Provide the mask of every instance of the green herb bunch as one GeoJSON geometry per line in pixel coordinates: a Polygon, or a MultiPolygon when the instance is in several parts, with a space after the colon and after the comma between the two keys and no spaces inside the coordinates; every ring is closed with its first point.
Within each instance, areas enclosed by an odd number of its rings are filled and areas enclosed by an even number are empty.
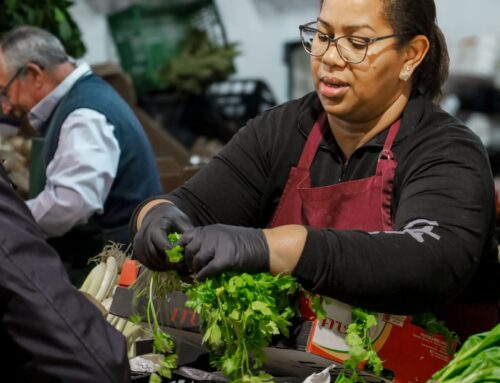
{"type": "Polygon", "coordinates": [[[469,337],[450,362],[442,369],[434,374],[429,382],[450,383],[468,383],[491,382],[500,382],[500,324],[497,324],[492,330],[469,337]]]}
{"type": "MultiPolygon", "coordinates": [[[[159,323],[158,316],[158,309],[155,303],[158,300],[164,299],[167,294],[174,291],[183,291],[189,285],[182,281],[176,271],[157,272],[148,270],[143,272],[137,282],[135,287],[140,286],[136,290],[135,299],[139,299],[142,295],[147,297],[147,303],[145,309],[146,321],[153,340],[153,352],[157,354],[162,354],[164,357],[157,372],[150,374],[149,383],[161,383],[162,377],[167,378],[172,378],[172,370],[177,367],[177,356],[174,352],[174,340],[170,335],[163,331],[159,323]]],[[[170,263],[177,263],[182,261],[182,256],[183,248],[177,244],[171,249],[165,250],[170,263]]],[[[174,245],[180,239],[180,235],[176,233],[168,234],[169,241],[174,245]]],[[[140,315],[135,315],[129,319],[136,324],[140,323],[142,319],[140,315]]]]}
{"type": "Polygon", "coordinates": [[[204,336],[203,341],[210,353],[213,366],[219,369],[233,382],[255,382],[272,381],[272,376],[262,371],[254,372],[260,368],[265,361],[264,348],[270,345],[274,335],[281,334],[285,336],[289,336],[290,319],[296,314],[289,305],[299,286],[294,277],[283,275],[273,276],[269,273],[249,274],[236,274],[227,272],[200,282],[196,282],[194,286],[187,290],[188,300],[186,306],[191,308],[200,315],[204,336]]]}
{"type": "Polygon", "coordinates": [[[165,85],[184,92],[197,95],[202,94],[209,84],[218,81],[222,81],[235,71],[234,63],[234,59],[239,53],[236,44],[232,43],[227,43],[221,46],[214,43],[209,36],[206,31],[192,27],[186,34],[185,39],[180,42],[181,51],[178,56],[174,57],[163,67],[159,71],[157,76],[159,81],[165,85]]]}
{"type": "Polygon", "coordinates": [[[364,382],[357,372],[357,368],[359,364],[366,361],[370,369],[379,377],[383,369],[382,362],[377,353],[372,347],[370,335],[370,329],[376,326],[377,322],[375,313],[354,306],[352,313],[353,322],[348,326],[345,341],[349,347],[349,358],[344,363],[343,370],[336,379],[335,383],[347,383],[364,382]]]}

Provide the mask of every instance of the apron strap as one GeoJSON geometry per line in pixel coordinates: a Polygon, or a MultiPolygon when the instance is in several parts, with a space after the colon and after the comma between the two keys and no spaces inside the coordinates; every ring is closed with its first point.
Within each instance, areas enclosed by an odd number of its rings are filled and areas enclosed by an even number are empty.
{"type": "Polygon", "coordinates": [[[297,166],[297,168],[302,169],[309,169],[313,161],[320,143],[323,138],[323,130],[326,126],[326,113],[322,112],[318,117],[308,137],[297,166]]]}
{"type": "Polygon", "coordinates": [[[384,144],[384,146],[382,150],[379,155],[379,160],[382,159],[389,159],[393,160],[394,156],[391,149],[394,141],[398,133],[400,127],[401,121],[399,118],[390,128],[384,144]]]}

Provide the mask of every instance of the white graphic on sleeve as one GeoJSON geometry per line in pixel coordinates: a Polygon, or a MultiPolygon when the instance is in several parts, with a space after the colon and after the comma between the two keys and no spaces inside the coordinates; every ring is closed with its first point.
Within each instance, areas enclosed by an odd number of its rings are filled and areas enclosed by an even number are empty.
{"type": "MultiPolygon", "coordinates": [[[[402,231],[386,231],[382,233],[386,234],[408,234],[420,243],[424,243],[424,236],[427,235],[439,241],[440,236],[432,231],[436,227],[440,227],[436,221],[431,221],[423,219],[418,219],[407,224],[402,231]]],[[[382,232],[376,231],[378,232],[370,232],[370,234],[378,234],[382,232]]]]}

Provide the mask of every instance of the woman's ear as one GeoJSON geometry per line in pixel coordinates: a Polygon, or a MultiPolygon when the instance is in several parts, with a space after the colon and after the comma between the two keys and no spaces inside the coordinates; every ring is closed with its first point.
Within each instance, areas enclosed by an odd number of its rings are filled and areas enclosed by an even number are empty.
{"type": "Polygon", "coordinates": [[[416,69],[424,59],[429,49],[430,43],[427,37],[423,35],[416,35],[413,39],[409,41],[403,49],[405,56],[403,66],[400,72],[399,78],[403,81],[407,81],[415,71],[416,69]]]}

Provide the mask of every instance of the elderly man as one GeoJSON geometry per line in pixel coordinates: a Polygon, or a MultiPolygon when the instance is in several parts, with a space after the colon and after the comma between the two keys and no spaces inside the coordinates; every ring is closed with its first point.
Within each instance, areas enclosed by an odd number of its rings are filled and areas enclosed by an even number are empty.
{"type": "Polygon", "coordinates": [[[128,222],[135,206],[142,201],[161,192],[160,181],[153,153],[142,127],[125,101],[106,83],[92,72],[86,63],[76,66],[68,57],[59,40],[48,32],[34,27],[19,27],[4,35],[0,43],[0,83],[2,108],[4,113],[21,119],[27,117],[32,127],[40,133],[42,144],[38,139],[34,140],[30,182],[30,199],[26,202],[44,234],[63,259],[73,284],[79,285],[88,270],[87,263],[88,258],[97,254],[107,241],[128,242],[128,222]]]}

